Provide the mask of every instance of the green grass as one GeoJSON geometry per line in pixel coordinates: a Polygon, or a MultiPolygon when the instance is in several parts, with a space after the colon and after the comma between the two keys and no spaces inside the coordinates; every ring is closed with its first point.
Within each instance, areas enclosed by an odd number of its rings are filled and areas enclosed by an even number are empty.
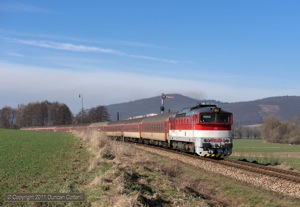
{"type": "MultiPolygon", "coordinates": [[[[81,192],[81,184],[85,182],[89,178],[86,172],[89,156],[79,139],[70,134],[66,133],[41,132],[13,130],[0,130],[0,189],[0,195],[7,193],[58,193],[81,192]]],[[[0,197],[0,206],[3,206],[3,197],[0,197]]]]}
{"type": "Polygon", "coordinates": [[[234,144],[234,148],[233,151],[236,152],[264,152],[262,153],[269,152],[300,152],[300,145],[279,144],[275,143],[264,143],[263,140],[259,139],[234,139],[233,144],[234,144]]]}
{"type": "Polygon", "coordinates": [[[279,144],[273,143],[265,143],[260,139],[235,139],[233,142],[233,155],[230,157],[233,159],[246,159],[249,161],[256,161],[262,164],[281,164],[286,165],[290,168],[294,168],[295,169],[300,170],[300,145],[279,144]]]}

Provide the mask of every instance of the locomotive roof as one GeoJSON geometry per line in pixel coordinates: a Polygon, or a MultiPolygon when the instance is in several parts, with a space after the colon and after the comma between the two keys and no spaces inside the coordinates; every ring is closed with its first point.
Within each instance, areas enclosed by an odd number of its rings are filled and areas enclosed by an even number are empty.
{"type": "Polygon", "coordinates": [[[179,117],[183,117],[192,116],[192,115],[201,113],[206,112],[213,112],[212,110],[216,108],[219,109],[218,112],[219,113],[229,113],[226,111],[222,110],[222,109],[217,107],[217,105],[213,104],[200,104],[193,107],[186,108],[182,110],[177,113],[172,115],[172,118],[179,117]]]}

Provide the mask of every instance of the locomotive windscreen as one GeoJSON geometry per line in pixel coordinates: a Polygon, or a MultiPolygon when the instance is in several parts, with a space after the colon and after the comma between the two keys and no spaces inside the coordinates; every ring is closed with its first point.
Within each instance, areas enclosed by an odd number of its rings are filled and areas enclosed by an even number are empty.
{"type": "Polygon", "coordinates": [[[217,118],[217,122],[220,123],[226,123],[230,124],[231,122],[231,115],[229,114],[218,114],[217,118]]]}
{"type": "Polygon", "coordinates": [[[215,114],[201,114],[201,118],[200,119],[202,123],[214,123],[215,121],[215,114]]]}
{"type": "Polygon", "coordinates": [[[230,124],[231,122],[231,114],[215,114],[209,113],[207,114],[201,114],[200,119],[201,123],[217,123],[230,124]]]}

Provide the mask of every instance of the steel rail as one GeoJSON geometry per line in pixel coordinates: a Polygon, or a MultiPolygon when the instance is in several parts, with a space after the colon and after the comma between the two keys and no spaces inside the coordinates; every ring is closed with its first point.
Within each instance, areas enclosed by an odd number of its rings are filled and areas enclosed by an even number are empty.
{"type": "MultiPolygon", "coordinates": [[[[152,148],[159,150],[168,152],[184,156],[191,158],[214,163],[232,167],[248,171],[260,174],[274,177],[297,183],[300,183],[300,173],[298,172],[290,171],[262,165],[258,164],[241,161],[228,159],[229,158],[221,159],[216,159],[201,157],[197,155],[190,154],[183,152],[161,147],[159,146],[152,145],[148,145],[137,143],[132,143],[141,146],[152,148]]],[[[125,143],[129,143],[131,142],[127,142],[125,143]]]]}

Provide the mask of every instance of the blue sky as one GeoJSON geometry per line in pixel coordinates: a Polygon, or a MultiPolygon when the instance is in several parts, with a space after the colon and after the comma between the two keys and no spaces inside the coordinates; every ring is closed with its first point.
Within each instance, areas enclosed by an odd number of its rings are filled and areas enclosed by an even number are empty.
{"type": "Polygon", "coordinates": [[[19,104],[45,100],[66,103],[74,113],[78,113],[81,106],[81,100],[78,95],[83,94],[85,108],[124,102],[156,96],[162,93],[178,93],[198,99],[214,99],[228,102],[247,101],[273,96],[300,95],[299,73],[300,59],[300,1],[284,0],[262,0],[243,1],[239,0],[217,1],[191,0],[187,1],[171,0],[147,0],[74,1],[68,0],[22,1],[0,0],[0,92],[1,96],[0,107],[7,106],[15,107],[19,104]]]}

